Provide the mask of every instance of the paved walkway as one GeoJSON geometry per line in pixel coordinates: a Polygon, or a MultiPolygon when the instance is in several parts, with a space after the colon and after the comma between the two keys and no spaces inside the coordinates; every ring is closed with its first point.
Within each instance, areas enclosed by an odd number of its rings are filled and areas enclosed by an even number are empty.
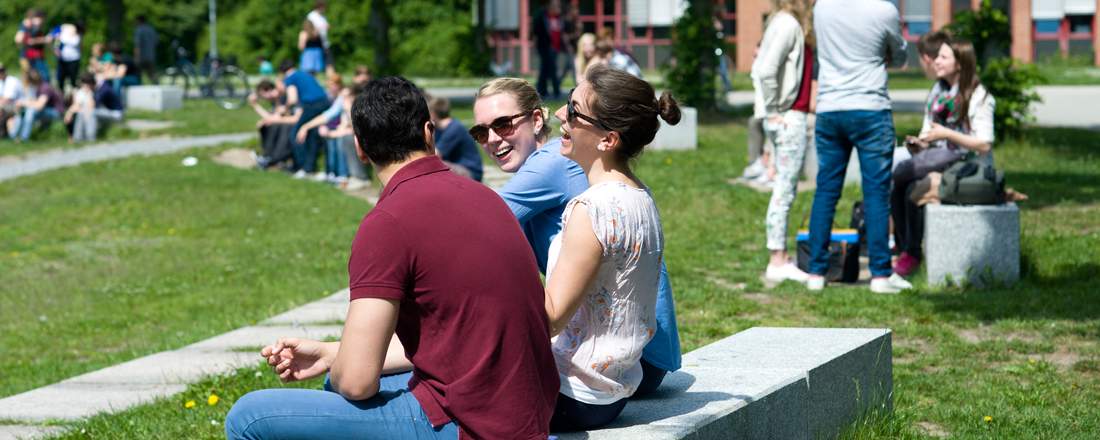
{"type": "Polygon", "coordinates": [[[170,153],[191,148],[216,146],[221,144],[242,142],[256,136],[255,132],[189,137],[160,137],[98,144],[76,149],[61,149],[38,153],[34,152],[18,157],[7,156],[0,159],[0,182],[49,170],[77,165],[85,163],[117,159],[135,155],[149,155],[170,153]]]}
{"type": "MultiPolygon", "coordinates": [[[[1043,101],[1033,107],[1037,125],[1048,126],[1063,126],[1094,129],[1100,129],[1100,111],[1083,111],[1083,103],[1100,102],[1100,86],[1041,86],[1036,88],[1043,101]]],[[[894,111],[922,112],[927,94],[927,90],[907,90],[890,90],[894,111]]],[[[730,106],[752,106],[753,91],[735,91],[727,94],[726,101],[730,106]]]]}

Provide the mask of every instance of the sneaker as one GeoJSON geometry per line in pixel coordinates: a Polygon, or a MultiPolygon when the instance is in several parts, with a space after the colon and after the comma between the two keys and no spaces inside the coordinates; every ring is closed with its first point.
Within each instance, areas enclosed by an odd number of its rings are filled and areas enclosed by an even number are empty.
{"type": "Polygon", "coordinates": [[[296,171],[292,176],[292,178],[297,179],[302,179],[306,178],[307,175],[305,171],[300,169],[300,170],[296,171]]]}
{"type": "Polygon", "coordinates": [[[808,278],[806,282],[807,289],[811,291],[820,291],[824,289],[826,282],[825,278],[822,276],[808,275],[808,278]]]}
{"type": "Polygon", "coordinates": [[[912,289],[914,287],[910,283],[896,273],[887,278],[883,277],[872,278],[870,285],[870,290],[875,293],[886,294],[896,294],[906,290],[912,289]]]}
{"type": "Polygon", "coordinates": [[[311,177],[312,180],[319,182],[325,182],[327,178],[327,175],[323,172],[315,172],[311,177]]]}
{"type": "Polygon", "coordinates": [[[752,180],[765,173],[766,169],[763,164],[760,158],[758,158],[754,161],[744,169],[741,178],[747,180],[752,180]]]}
{"type": "Polygon", "coordinates": [[[808,280],[809,275],[801,270],[793,262],[788,262],[780,266],[774,266],[770,264],[766,267],[765,280],[775,283],[779,283],[788,280],[804,283],[808,280]]]}
{"type": "Polygon", "coordinates": [[[766,172],[765,172],[750,180],[749,184],[756,187],[766,189],[772,189],[774,185],[774,180],[768,177],[766,172]]]}
{"type": "Polygon", "coordinates": [[[903,251],[894,265],[894,273],[903,277],[908,277],[920,266],[920,259],[904,252],[903,251]]]}
{"type": "Polygon", "coordinates": [[[345,190],[350,191],[357,191],[366,188],[370,186],[370,180],[364,180],[353,177],[348,179],[347,183],[344,187],[345,190]]]}

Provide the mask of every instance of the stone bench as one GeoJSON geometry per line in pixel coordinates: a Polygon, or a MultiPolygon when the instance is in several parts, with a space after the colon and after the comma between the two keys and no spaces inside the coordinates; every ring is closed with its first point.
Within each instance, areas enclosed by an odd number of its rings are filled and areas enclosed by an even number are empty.
{"type": "Polygon", "coordinates": [[[161,112],[166,110],[170,110],[182,108],[183,94],[183,89],[177,86],[166,86],[156,85],[140,86],[130,86],[125,89],[125,100],[127,109],[137,109],[161,112]]]}
{"type": "Polygon", "coordinates": [[[582,433],[557,434],[561,440],[750,439],[810,439],[834,437],[872,407],[892,410],[892,350],[890,329],[829,329],[756,327],[736,334],[684,355],[682,370],[669,375],[654,395],[630,401],[618,419],[609,428],[582,433]]]}
{"type": "Polygon", "coordinates": [[[659,119],[660,125],[659,129],[653,141],[649,147],[656,150],[695,150],[697,147],[697,136],[698,124],[697,109],[690,107],[681,107],[681,119],[677,125],[669,125],[663,119],[659,119]]]}
{"type": "Polygon", "coordinates": [[[968,206],[933,204],[925,205],[924,257],[929,284],[935,285],[968,283],[983,286],[995,283],[1010,284],[1019,279],[1020,263],[1020,225],[1018,208],[1013,202],[1000,205],[978,205],[968,206]]]}

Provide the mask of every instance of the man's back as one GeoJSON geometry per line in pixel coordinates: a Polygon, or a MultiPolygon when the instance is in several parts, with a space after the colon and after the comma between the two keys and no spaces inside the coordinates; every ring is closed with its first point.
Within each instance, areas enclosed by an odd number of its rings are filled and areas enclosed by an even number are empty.
{"type": "Polygon", "coordinates": [[[887,90],[886,65],[899,66],[904,64],[906,56],[906,44],[900,33],[900,21],[897,9],[893,4],[883,0],[818,0],[814,8],[814,26],[816,34],[819,69],[819,88],[817,104],[817,112],[853,110],[890,110],[890,102],[887,90]]]}

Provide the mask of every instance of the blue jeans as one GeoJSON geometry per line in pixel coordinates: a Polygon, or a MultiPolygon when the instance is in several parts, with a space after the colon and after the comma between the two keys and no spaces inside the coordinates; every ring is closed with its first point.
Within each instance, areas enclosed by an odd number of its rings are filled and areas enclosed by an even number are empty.
{"type": "Polygon", "coordinates": [[[44,58],[37,58],[39,59],[27,60],[32,68],[38,71],[40,75],[43,82],[50,83],[50,69],[47,62],[44,58]]]}
{"type": "Polygon", "coordinates": [[[326,141],[326,172],[334,175],[337,177],[348,177],[348,166],[344,152],[341,147],[342,138],[328,138],[326,141]]]}
{"type": "Polygon", "coordinates": [[[815,132],[819,169],[810,220],[810,250],[809,273],[823,276],[828,268],[828,249],[837,202],[841,197],[847,165],[853,146],[857,149],[862,175],[863,200],[870,271],[873,277],[886,277],[892,274],[888,241],[888,230],[890,211],[890,187],[895,135],[891,111],[842,111],[818,113],[815,132]]]}
{"type": "Polygon", "coordinates": [[[336,438],[379,439],[458,439],[458,425],[453,422],[437,427],[433,427],[416,399],[407,387],[410,373],[381,376],[378,395],[363,401],[350,401],[333,391],[326,379],[325,390],[291,389],[267,389],[248,393],[235,403],[226,418],[225,425],[227,439],[331,439],[336,438]]]}
{"type": "Polygon", "coordinates": [[[294,170],[303,170],[308,173],[312,173],[316,171],[316,167],[317,157],[323,144],[323,140],[320,136],[317,128],[310,129],[303,144],[296,143],[296,137],[299,127],[305,124],[328,109],[329,105],[326,99],[314,102],[301,104],[303,112],[291,133],[291,139],[295,141],[293,145],[294,166],[294,170]]]}
{"type": "Polygon", "coordinates": [[[48,128],[50,123],[55,120],[60,119],[60,116],[56,109],[51,107],[44,107],[43,109],[37,110],[30,108],[25,108],[21,115],[16,115],[14,118],[15,129],[9,133],[10,138],[15,139],[17,138],[25,141],[29,140],[31,134],[35,123],[40,121],[43,128],[48,128]]]}

